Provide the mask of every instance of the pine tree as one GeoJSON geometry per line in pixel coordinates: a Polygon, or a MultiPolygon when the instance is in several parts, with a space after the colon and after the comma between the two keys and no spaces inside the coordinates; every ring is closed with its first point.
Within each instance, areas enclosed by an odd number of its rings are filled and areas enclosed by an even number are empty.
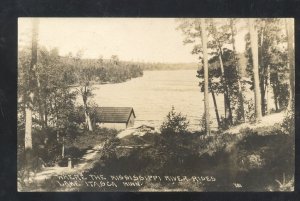
{"type": "Polygon", "coordinates": [[[241,115],[239,120],[245,122],[244,98],[243,99],[242,89],[241,85],[239,71],[240,73],[239,67],[238,60],[236,56],[237,55],[235,41],[236,30],[235,27],[235,19],[232,18],[228,21],[230,21],[231,39],[232,46],[234,57],[236,69],[237,77],[238,90],[239,108],[238,108],[241,115]]]}
{"type": "Polygon", "coordinates": [[[295,63],[294,40],[294,26],[293,19],[285,19],[286,30],[287,34],[288,46],[288,60],[289,72],[289,76],[290,84],[289,82],[290,88],[290,95],[288,108],[291,110],[293,109],[295,88],[295,66],[294,61],[295,63]]]}
{"type": "Polygon", "coordinates": [[[204,97],[205,115],[205,126],[206,134],[209,135],[210,135],[210,121],[209,106],[208,87],[208,65],[208,60],[207,45],[207,41],[206,26],[205,19],[201,18],[201,34],[203,53],[203,57],[204,75],[204,97]]]}
{"type": "Polygon", "coordinates": [[[250,38],[252,55],[253,66],[254,84],[255,104],[255,110],[256,118],[256,122],[260,122],[262,120],[261,101],[261,96],[259,78],[259,74],[258,55],[258,43],[257,32],[255,26],[255,19],[248,19],[249,27],[250,38]]]}
{"type": "Polygon", "coordinates": [[[25,73],[26,77],[25,79],[27,84],[26,88],[25,103],[25,149],[32,149],[32,112],[33,108],[34,90],[34,83],[33,74],[35,67],[36,69],[37,61],[37,47],[38,27],[38,20],[33,18],[32,23],[32,37],[31,58],[31,63],[29,68],[26,74],[25,73]]]}

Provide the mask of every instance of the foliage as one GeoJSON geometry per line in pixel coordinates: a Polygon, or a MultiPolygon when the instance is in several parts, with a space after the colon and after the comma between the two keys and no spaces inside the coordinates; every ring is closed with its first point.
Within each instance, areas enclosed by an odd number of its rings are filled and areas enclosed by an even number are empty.
{"type": "Polygon", "coordinates": [[[206,122],[205,113],[203,113],[201,118],[200,125],[200,131],[204,132],[206,127],[206,122]]]}
{"type": "MultiPolygon", "coordinates": [[[[39,53],[39,58],[37,66],[34,70],[35,78],[35,82],[39,82],[32,89],[35,93],[33,105],[33,110],[36,115],[35,116],[39,115],[39,119],[34,119],[34,121],[37,125],[42,127],[46,126],[55,125],[58,130],[62,131],[66,130],[69,126],[68,118],[74,107],[74,105],[76,94],[70,91],[68,85],[68,79],[66,79],[69,69],[66,67],[62,68],[62,64],[58,62],[59,58],[57,49],[49,51],[43,48],[40,48],[39,53]]],[[[26,95],[26,80],[29,76],[27,71],[30,59],[30,55],[27,50],[19,51],[19,63],[18,68],[21,73],[19,77],[19,89],[18,94],[19,98],[18,105],[19,114],[21,114],[24,109],[24,103],[26,95]]],[[[24,122],[24,116],[20,115],[19,120],[24,122]]]]}
{"type": "MultiPolygon", "coordinates": [[[[237,117],[239,112],[238,101],[238,95],[239,91],[237,83],[238,79],[238,75],[235,64],[234,54],[232,50],[225,48],[223,50],[223,57],[224,77],[222,77],[222,73],[221,73],[219,57],[218,55],[213,55],[209,60],[209,91],[218,95],[219,94],[223,94],[225,93],[224,89],[224,85],[231,86],[229,87],[228,88],[228,95],[231,102],[230,106],[232,110],[236,113],[235,117],[237,117]]],[[[200,88],[203,93],[204,89],[204,73],[203,68],[202,68],[197,71],[197,77],[201,79],[199,83],[200,88]]],[[[221,123],[220,127],[225,126],[224,122],[221,122],[221,123]]]]}
{"type": "Polygon", "coordinates": [[[69,68],[63,66],[59,61],[60,58],[57,49],[48,50],[44,48],[40,48],[38,54],[39,59],[37,64],[31,73],[28,72],[30,61],[30,52],[27,48],[19,52],[18,66],[20,74],[18,79],[19,85],[18,98],[18,147],[20,152],[24,152],[24,125],[25,119],[24,114],[26,99],[28,95],[28,88],[27,83],[30,78],[35,84],[31,86],[30,90],[34,92],[32,109],[33,113],[32,138],[34,153],[37,153],[37,162],[42,161],[43,165],[48,166],[52,166],[58,160],[61,153],[61,143],[57,141],[57,133],[61,136],[65,136],[76,131],[76,124],[69,119],[74,110],[76,94],[70,90],[67,79],[69,68]]]}
{"type": "Polygon", "coordinates": [[[248,99],[250,100],[245,100],[245,106],[246,104],[245,113],[245,118],[250,122],[254,122],[255,120],[255,108],[253,99],[248,99]]]}
{"type": "Polygon", "coordinates": [[[92,84],[111,83],[117,83],[124,82],[132,78],[139,77],[143,75],[143,71],[140,66],[141,64],[130,62],[123,62],[118,59],[117,55],[113,55],[111,60],[95,59],[86,59],[82,58],[82,53],[74,57],[70,56],[66,57],[61,57],[61,61],[64,65],[69,67],[72,69],[69,73],[69,76],[73,79],[69,79],[70,84],[77,85],[84,80],[88,81],[92,84]]]}
{"type": "MultiPolygon", "coordinates": [[[[113,154],[108,157],[106,157],[105,166],[108,166],[106,170],[101,170],[119,174],[121,172],[128,174],[150,174],[162,175],[167,172],[170,174],[186,174],[181,170],[187,163],[191,163],[197,156],[197,152],[198,148],[197,139],[199,139],[199,135],[190,133],[187,135],[173,135],[173,136],[156,133],[155,134],[151,133],[152,134],[147,134],[142,137],[142,141],[146,141],[150,146],[146,147],[129,149],[120,147],[116,150],[116,144],[112,147],[109,148],[109,150],[113,150],[113,154]],[[126,165],[120,165],[122,164],[128,164],[126,165]]],[[[131,143],[134,144],[135,139],[130,139],[131,143]]],[[[137,138],[136,136],[131,138],[137,138]]]]}
{"type": "Polygon", "coordinates": [[[281,131],[285,134],[293,136],[295,135],[295,115],[294,111],[287,110],[286,115],[283,122],[282,121],[281,127],[281,131]]]}
{"type": "MultiPolygon", "coordinates": [[[[79,51],[74,58],[72,55],[66,57],[60,56],[57,48],[49,50],[39,46],[37,64],[30,74],[28,70],[31,64],[31,50],[24,48],[18,51],[18,148],[19,157],[24,153],[24,136],[25,116],[24,114],[26,99],[29,95],[28,84],[28,79],[32,80],[34,83],[29,90],[34,92],[32,108],[33,114],[33,138],[34,144],[33,149],[38,152],[38,157],[45,162],[45,165],[51,166],[59,160],[60,160],[62,144],[61,138],[65,137],[72,140],[80,135],[80,123],[83,122],[79,113],[79,109],[75,107],[75,102],[78,92],[72,88],[72,85],[81,85],[79,91],[86,102],[85,106],[88,112],[92,114],[96,105],[89,100],[92,95],[92,85],[96,83],[111,82],[123,82],[134,77],[142,76],[142,70],[137,64],[126,64],[120,61],[115,54],[112,61],[105,61],[101,58],[98,60],[82,59],[83,52],[79,51]],[[58,134],[61,140],[56,140],[58,134]]],[[[100,133],[105,136],[112,132],[103,133],[98,130],[94,133],[100,133]]]]}
{"type": "Polygon", "coordinates": [[[78,52],[75,57],[70,56],[64,57],[60,56],[57,48],[49,50],[43,47],[40,47],[38,53],[38,62],[33,74],[30,74],[27,69],[29,69],[31,55],[29,49],[24,49],[19,51],[18,66],[19,70],[18,79],[18,106],[19,120],[24,123],[24,115],[22,114],[24,109],[25,98],[29,95],[28,92],[26,83],[31,75],[35,83],[33,90],[34,94],[33,106],[34,116],[40,117],[33,120],[41,127],[50,126],[55,126],[60,132],[64,133],[68,128],[73,126],[73,122],[71,120],[74,113],[74,104],[76,96],[78,92],[71,90],[70,85],[75,85],[79,84],[81,88],[80,92],[87,101],[92,95],[92,89],[91,85],[95,83],[112,82],[122,82],[134,77],[138,77],[142,75],[142,71],[139,66],[132,64],[125,64],[119,61],[117,62],[109,62],[94,60],[82,59],[83,52],[78,52]]]}
{"type": "MultiPolygon", "coordinates": [[[[265,93],[268,79],[273,90],[275,106],[277,110],[287,107],[289,90],[287,86],[288,73],[287,58],[287,40],[286,36],[284,32],[285,28],[281,19],[261,18],[263,19],[257,19],[256,21],[258,33],[259,65],[259,72],[260,86],[262,105],[262,111],[265,115],[266,105],[266,100],[265,93]]],[[[252,89],[253,91],[253,82],[252,63],[250,43],[250,37],[248,33],[245,37],[246,45],[246,49],[245,54],[248,60],[247,67],[246,69],[251,78],[252,89]]]]}
{"type": "Polygon", "coordinates": [[[70,135],[66,137],[65,144],[65,153],[66,157],[71,157],[74,165],[75,164],[76,164],[86,152],[87,150],[92,149],[96,146],[102,144],[103,144],[103,150],[101,153],[101,157],[112,157],[113,152],[114,152],[112,143],[117,135],[118,131],[113,129],[102,128],[94,127],[96,128],[92,132],[84,130],[77,130],[77,134],[70,135]]]}
{"type": "Polygon", "coordinates": [[[84,130],[80,130],[82,129],[77,130],[78,133],[75,135],[71,135],[67,136],[66,141],[66,145],[65,143],[66,149],[68,149],[72,147],[76,147],[81,150],[92,148],[100,143],[105,141],[107,139],[113,138],[117,135],[118,131],[113,129],[101,128],[96,127],[93,132],[91,132],[84,130]]]}
{"type": "Polygon", "coordinates": [[[181,113],[177,113],[176,114],[175,109],[173,105],[172,108],[170,112],[167,115],[166,119],[162,124],[160,128],[161,133],[164,135],[179,135],[184,134],[187,132],[187,128],[189,124],[189,122],[185,116],[184,117],[181,113]]]}
{"type": "Polygon", "coordinates": [[[117,138],[110,138],[105,141],[102,151],[101,158],[101,159],[108,160],[106,159],[115,160],[117,156],[116,152],[117,146],[118,144],[119,146],[120,140],[117,138]]]}
{"type": "MultiPolygon", "coordinates": [[[[224,118],[225,122],[218,122],[220,128],[233,123],[233,113],[235,112],[236,121],[240,120],[242,115],[238,110],[242,107],[239,103],[240,92],[238,86],[239,72],[237,72],[237,65],[236,52],[227,48],[229,45],[233,45],[234,30],[231,32],[231,25],[229,21],[235,24],[237,20],[211,19],[206,19],[208,36],[208,42],[207,46],[209,50],[209,83],[209,92],[216,94],[224,93],[224,99],[226,99],[224,107],[226,110],[226,117],[224,118]]],[[[199,19],[181,19],[178,27],[183,33],[185,37],[184,42],[186,44],[192,43],[194,45],[192,53],[198,55],[200,62],[200,66],[196,76],[201,80],[199,84],[201,91],[204,91],[204,71],[202,67],[203,65],[202,45],[200,39],[201,35],[199,19]]],[[[219,111],[215,110],[216,114],[219,111]]]]}
{"type": "Polygon", "coordinates": [[[251,154],[247,156],[245,161],[244,163],[245,167],[246,165],[249,169],[260,168],[264,165],[265,161],[263,160],[259,154],[251,154]]]}
{"type": "Polygon", "coordinates": [[[294,191],[294,186],[295,180],[293,175],[288,181],[286,181],[285,174],[284,172],[283,175],[282,181],[277,180],[279,179],[274,180],[278,183],[278,188],[274,189],[272,188],[269,190],[274,191],[294,191]]]}
{"type": "Polygon", "coordinates": [[[293,187],[293,183],[282,181],[280,185],[277,180],[284,174],[288,175],[288,177],[292,177],[294,174],[295,151],[294,144],[294,137],[290,135],[284,135],[280,129],[281,128],[273,127],[272,130],[267,132],[267,134],[260,133],[256,133],[251,130],[247,130],[243,131],[248,135],[238,143],[236,147],[236,151],[238,152],[237,164],[239,169],[242,173],[243,177],[248,178],[253,178],[250,180],[246,180],[249,182],[246,184],[255,186],[259,180],[252,175],[261,175],[260,178],[261,185],[264,187],[269,186],[268,190],[283,190],[286,186],[288,191],[288,187],[293,187]]]}
{"type": "MultiPolygon", "coordinates": [[[[231,109],[233,116],[233,123],[239,123],[243,119],[244,113],[242,109],[247,101],[243,100],[240,81],[240,68],[244,68],[239,61],[239,58],[235,51],[234,40],[238,28],[237,23],[238,19],[205,19],[209,36],[208,39],[208,45],[210,57],[209,60],[209,92],[217,94],[223,93],[227,98],[229,103],[225,104],[225,109],[231,109]],[[220,68],[222,66],[220,60],[222,60],[224,72],[223,76],[220,68]],[[232,49],[228,48],[232,45],[232,49]]],[[[275,110],[278,111],[287,107],[289,98],[287,52],[287,38],[283,21],[282,19],[261,18],[255,21],[256,28],[258,32],[259,75],[261,96],[261,106],[263,115],[265,115],[267,106],[266,93],[267,87],[273,89],[274,101],[276,107],[275,110]]],[[[201,80],[199,84],[203,92],[203,71],[202,64],[203,60],[201,39],[200,24],[199,19],[178,19],[179,24],[178,28],[185,35],[184,44],[194,44],[192,54],[198,55],[200,62],[200,66],[197,75],[201,80]]],[[[253,78],[252,59],[249,33],[245,35],[246,47],[245,54],[247,58],[247,74],[242,75],[251,78],[251,90],[253,90],[253,78]]],[[[246,119],[251,120],[254,107],[248,107],[248,112],[246,119]]],[[[218,126],[221,128],[223,122],[218,126]]],[[[228,117],[226,115],[226,122],[228,117]]]]}

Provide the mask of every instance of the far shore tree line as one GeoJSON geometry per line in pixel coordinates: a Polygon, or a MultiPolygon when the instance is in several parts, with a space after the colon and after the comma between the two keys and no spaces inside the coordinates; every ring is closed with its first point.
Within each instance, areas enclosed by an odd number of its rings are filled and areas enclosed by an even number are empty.
{"type": "Polygon", "coordinates": [[[215,110],[215,115],[219,128],[226,128],[249,120],[248,116],[252,111],[255,122],[260,122],[263,116],[269,114],[271,111],[269,103],[271,99],[274,101],[275,111],[286,109],[293,111],[294,107],[295,64],[294,49],[294,26],[293,19],[277,19],[272,18],[250,19],[237,19],[232,18],[228,19],[178,19],[179,25],[177,30],[181,30],[185,36],[184,44],[195,44],[191,54],[198,55],[201,66],[198,71],[197,77],[202,78],[199,84],[204,95],[204,100],[205,112],[203,118],[205,122],[205,129],[207,134],[210,134],[211,114],[209,114],[209,101],[208,97],[210,92],[213,99],[213,103],[215,110]],[[242,68],[236,48],[236,34],[242,30],[246,30],[246,34],[244,37],[246,43],[245,52],[245,56],[247,60],[246,75],[249,79],[242,77],[242,68]],[[216,94],[223,94],[224,98],[224,111],[225,117],[221,118],[216,100],[216,94]],[[254,100],[253,107],[249,106],[253,103],[246,101],[244,92],[247,85],[254,94],[254,100]],[[244,26],[237,25],[244,20],[244,26]]]}

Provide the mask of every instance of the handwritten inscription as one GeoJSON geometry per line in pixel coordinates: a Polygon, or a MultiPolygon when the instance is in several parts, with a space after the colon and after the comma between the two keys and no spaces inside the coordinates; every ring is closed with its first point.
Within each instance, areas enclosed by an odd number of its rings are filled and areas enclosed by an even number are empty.
{"type": "Polygon", "coordinates": [[[107,188],[130,187],[142,187],[146,183],[165,183],[163,184],[169,183],[173,184],[182,182],[189,183],[194,183],[215,182],[216,178],[212,176],[173,176],[167,175],[163,176],[155,175],[113,175],[91,174],[86,175],[82,174],[68,174],[66,175],[57,175],[56,177],[57,181],[56,181],[59,187],[80,187],[99,188],[103,188],[103,187],[107,188]]]}

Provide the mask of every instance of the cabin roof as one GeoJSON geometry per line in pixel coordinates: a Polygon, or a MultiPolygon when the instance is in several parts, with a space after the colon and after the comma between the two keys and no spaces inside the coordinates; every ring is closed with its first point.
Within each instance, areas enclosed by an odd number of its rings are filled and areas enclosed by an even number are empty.
{"type": "Polygon", "coordinates": [[[132,113],[134,117],[136,117],[134,111],[132,107],[97,107],[96,110],[97,121],[103,123],[127,123],[131,115],[132,113]]]}

